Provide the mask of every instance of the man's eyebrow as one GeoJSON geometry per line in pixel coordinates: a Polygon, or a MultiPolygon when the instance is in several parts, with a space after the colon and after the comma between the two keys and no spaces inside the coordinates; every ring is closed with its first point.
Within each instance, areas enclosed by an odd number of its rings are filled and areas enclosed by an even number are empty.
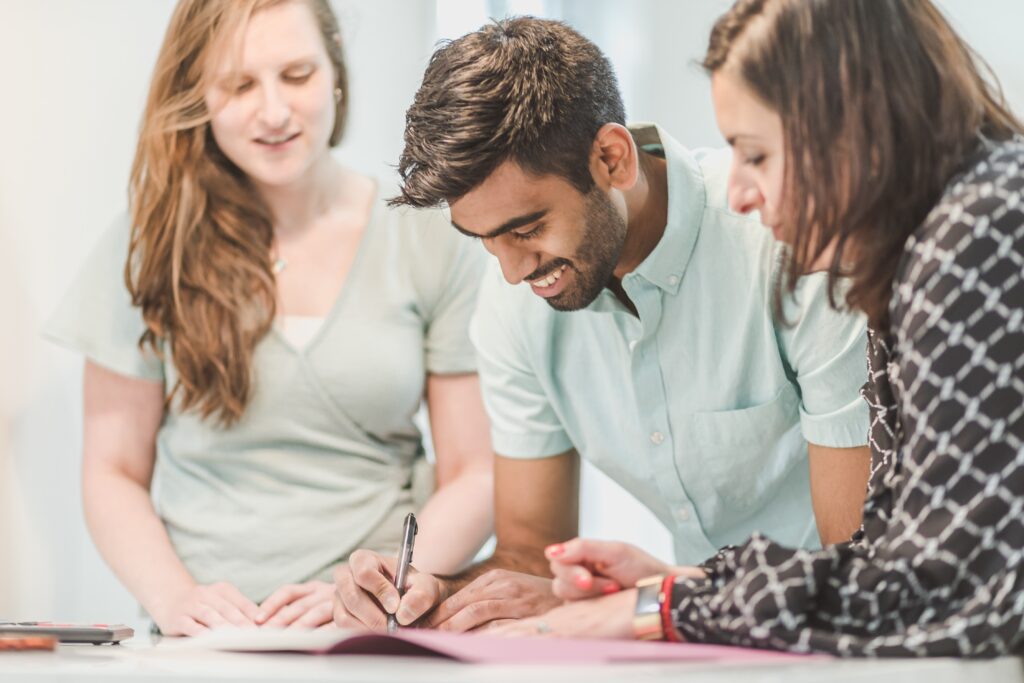
{"type": "Polygon", "coordinates": [[[452,225],[461,233],[469,237],[480,239],[492,239],[500,236],[515,229],[535,222],[547,215],[549,210],[545,209],[533,213],[520,216],[510,219],[494,230],[486,234],[482,235],[472,232],[460,226],[453,220],[452,225]]]}

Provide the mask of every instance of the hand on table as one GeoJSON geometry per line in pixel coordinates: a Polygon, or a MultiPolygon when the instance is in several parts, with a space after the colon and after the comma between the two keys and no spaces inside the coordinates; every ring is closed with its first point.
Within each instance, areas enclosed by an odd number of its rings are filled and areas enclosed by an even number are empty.
{"type": "Polygon", "coordinates": [[[332,618],[334,585],[323,581],[312,581],[299,584],[291,584],[283,586],[272,593],[259,607],[259,611],[255,618],[256,624],[263,627],[280,628],[301,628],[314,629],[331,622],[332,618]]]}
{"type": "Polygon", "coordinates": [[[502,569],[493,569],[481,575],[444,601],[428,616],[423,625],[430,628],[459,632],[469,631],[503,621],[539,615],[563,602],[552,593],[550,579],[502,569]]]}
{"type": "Polygon", "coordinates": [[[593,639],[630,639],[634,638],[632,624],[636,600],[636,589],[628,589],[603,597],[567,603],[540,616],[506,623],[489,630],[489,634],[512,637],[571,637],[593,639]]]}
{"type": "Polygon", "coordinates": [[[256,616],[259,609],[256,604],[247,598],[234,585],[224,582],[208,585],[194,585],[183,593],[169,597],[166,603],[167,609],[158,608],[151,610],[151,615],[161,632],[168,636],[193,636],[213,628],[224,627],[236,627],[243,628],[256,626],[256,616]]]}
{"type": "Polygon", "coordinates": [[[638,580],[655,574],[671,574],[693,578],[702,578],[705,572],[695,567],[677,567],[666,564],[638,548],[629,544],[618,542],[599,541],[577,538],[567,542],[549,546],[545,551],[554,579],[552,590],[555,595],[564,600],[580,600],[613,593],[626,588],[632,588],[638,580]]]}

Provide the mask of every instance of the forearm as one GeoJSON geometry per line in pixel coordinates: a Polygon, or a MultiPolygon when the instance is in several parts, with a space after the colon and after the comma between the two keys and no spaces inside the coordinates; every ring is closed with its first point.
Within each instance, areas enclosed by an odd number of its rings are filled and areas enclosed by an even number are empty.
{"type": "Polygon", "coordinates": [[[861,525],[870,467],[871,456],[868,447],[846,448],[831,448],[809,443],[809,457],[812,504],[822,545],[828,545],[848,541],[861,525]]]}
{"type": "Polygon", "coordinates": [[[152,504],[149,491],[137,482],[113,470],[91,471],[83,472],[83,498],[86,521],[92,537],[103,558],[122,582],[150,614],[160,610],[164,603],[193,586],[195,582],[176,554],[164,527],[152,504]]]}
{"type": "Polygon", "coordinates": [[[473,565],[460,572],[452,575],[439,577],[443,580],[449,593],[454,593],[470,583],[475,579],[491,570],[502,569],[538,576],[551,577],[549,562],[543,555],[543,547],[501,545],[500,538],[495,550],[491,557],[473,565]]]}
{"type": "Polygon", "coordinates": [[[419,532],[415,549],[416,565],[419,570],[434,574],[446,574],[458,571],[469,563],[493,531],[493,476],[490,470],[466,472],[440,488],[429,500],[419,515],[419,532]]]}

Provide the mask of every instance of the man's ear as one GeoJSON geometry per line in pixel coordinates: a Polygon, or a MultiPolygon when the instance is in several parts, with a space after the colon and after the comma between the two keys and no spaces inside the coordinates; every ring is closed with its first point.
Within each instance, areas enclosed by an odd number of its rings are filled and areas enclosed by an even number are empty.
{"type": "Polygon", "coordinates": [[[615,123],[607,123],[599,129],[592,145],[590,160],[591,173],[599,188],[606,190],[612,188],[625,191],[632,188],[638,180],[639,168],[638,150],[631,134],[625,126],[615,123]]]}

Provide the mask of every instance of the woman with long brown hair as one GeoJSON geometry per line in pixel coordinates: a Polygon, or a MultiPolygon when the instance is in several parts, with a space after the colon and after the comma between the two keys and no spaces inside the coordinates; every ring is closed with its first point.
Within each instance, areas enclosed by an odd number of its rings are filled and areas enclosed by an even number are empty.
{"type": "MultiPolygon", "coordinates": [[[[728,191],[733,209],[759,212],[761,221],[790,246],[789,276],[778,296],[788,296],[800,274],[827,269],[836,303],[864,312],[869,319],[868,380],[863,393],[873,413],[870,439],[874,461],[861,529],[851,541],[813,551],[785,548],[758,534],[740,546],[727,548],[698,568],[673,568],[623,595],[574,604],[512,629],[627,637],[631,632],[627,604],[635,607],[640,635],[852,656],[992,656],[1024,652],[1024,138],[1024,126],[1003,103],[999,89],[984,78],[980,61],[929,0],[739,0],[715,25],[706,58],[718,124],[734,153],[728,191]]],[[[586,597],[601,588],[627,586],[665,566],[623,544],[575,540],[549,550],[557,593],[567,598],[586,597]]]]}
{"type": "Polygon", "coordinates": [[[190,634],[221,625],[317,626],[332,621],[332,573],[356,547],[395,553],[405,512],[421,509],[417,563],[447,573],[468,562],[491,531],[490,445],[467,329],[484,255],[454,235],[440,212],[405,212],[386,208],[386,187],[336,162],[329,151],[342,139],[349,93],[337,22],[326,0],[180,0],[155,67],[131,177],[130,216],[111,227],[49,327],[50,336],[86,353],[83,486],[87,524],[104,558],[165,634],[190,634]],[[425,395],[438,462],[432,479],[413,417],[425,395]]]}

